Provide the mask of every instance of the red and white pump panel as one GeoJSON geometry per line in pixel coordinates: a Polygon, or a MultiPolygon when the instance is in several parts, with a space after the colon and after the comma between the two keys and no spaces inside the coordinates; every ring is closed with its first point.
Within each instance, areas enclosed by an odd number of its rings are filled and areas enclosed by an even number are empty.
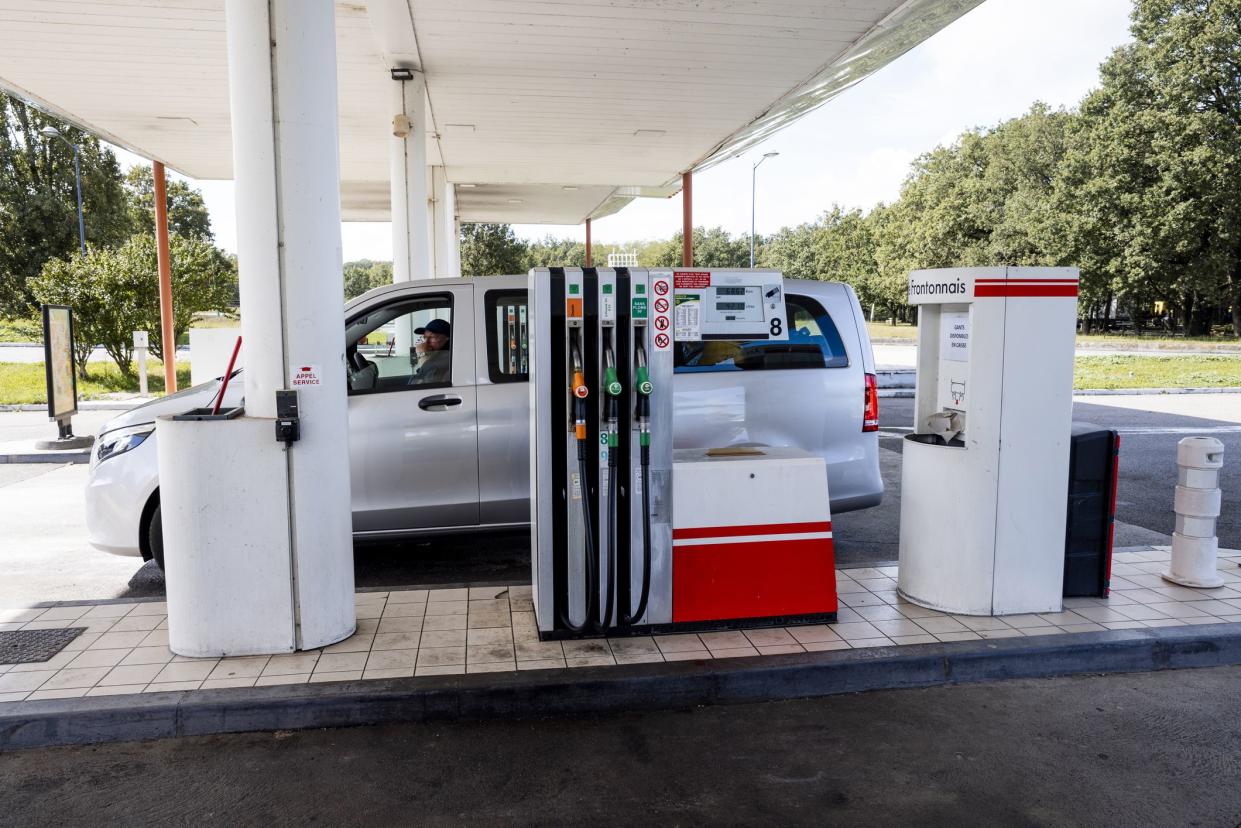
{"type": "Polygon", "coordinates": [[[750,618],[771,618],[836,613],[837,601],[832,532],[826,465],[821,457],[787,446],[722,450],[685,449],[674,451],[673,506],[672,622],[681,623],[750,618]]]}

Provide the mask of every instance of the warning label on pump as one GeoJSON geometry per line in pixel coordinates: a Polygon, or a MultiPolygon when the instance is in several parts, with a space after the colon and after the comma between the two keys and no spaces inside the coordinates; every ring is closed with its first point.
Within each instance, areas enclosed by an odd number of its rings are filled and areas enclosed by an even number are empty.
{"type": "Polygon", "coordinates": [[[676,288],[695,289],[708,288],[711,284],[711,275],[710,271],[674,271],[674,284],[676,288]]]}
{"type": "Polygon", "coordinates": [[[674,319],[674,337],[679,340],[701,340],[701,303],[699,294],[677,294],[675,298],[674,319]]]}
{"type": "Polygon", "coordinates": [[[298,387],[317,386],[321,385],[321,372],[318,365],[304,365],[297,368],[292,379],[292,387],[298,387]]]}

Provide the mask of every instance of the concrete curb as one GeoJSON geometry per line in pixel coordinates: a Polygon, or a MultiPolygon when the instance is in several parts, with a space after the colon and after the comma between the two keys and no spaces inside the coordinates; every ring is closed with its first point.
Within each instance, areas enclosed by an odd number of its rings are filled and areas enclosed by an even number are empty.
{"type": "Polygon", "coordinates": [[[41,451],[0,454],[0,464],[88,464],[90,459],[90,450],[74,451],[41,451]]]}
{"type": "MultiPolygon", "coordinates": [[[[150,397],[148,398],[135,398],[127,400],[89,400],[79,401],[78,408],[79,412],[90,411],[119,411],[128,410],[161,397],[150,397]]],[[[47,412],[47,406],[44,402],[40,404],[0,404],[0,412],[47,412]]]]}
{"type": "Polygon", "coordinates": [[[0,750],[242,732],[503,717],[633,711],[817,697],[864,691],[1092,673],[1121,673],[1241,664],[1241,625],[1220,624],[905,646],[712,661],[695,661],[604,667],[177,692],[26,702],[0,707],[0,750]]]}
{"type": "MultiPolygon", "coordinates": [[[[1143,388],[1141,389],[1096,389],[1074,390],[1074,396],[1135,396],[1158,395],[1215,394],[1241,394],[1241,388],[1143,388]]],[[[914,387],[895,386],[879,387],[878,394],[879,398],[915,398],[914,387]]]]}

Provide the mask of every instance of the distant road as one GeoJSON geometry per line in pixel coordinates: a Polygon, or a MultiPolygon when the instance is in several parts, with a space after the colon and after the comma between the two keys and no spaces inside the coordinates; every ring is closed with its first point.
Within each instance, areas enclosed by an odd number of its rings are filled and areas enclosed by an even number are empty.
{"type": "MultiPolygon", "coordinates": [[[[43,363],[43,349],[41,345],[11,344],[0,344],[0,363],[43,363]]],[[[110,357],[102,347],[96,347],[89,358],[91,362],[102,362],[111,361],[110,357]]],[[[188,358],[189,350],[187,346],[178,347],[178,355],[182,358],[188,358]]]]}
{"type": "MultiPolygon", "coordinates": [[[[1080,347],[1075,350],[1076,356],[1147,356],[1170,357],[1205,356],[1229,356],[1241,359],[1241,352],[1228,350],[1212,350],[1208,349],[1178,350],[1143,349],[1121,350],[1096,347],[1080,347]]],[[[881,370],[912,370],[916,368],[917,344],[873,344],[873,350],[877,368],[881,370]]]]}

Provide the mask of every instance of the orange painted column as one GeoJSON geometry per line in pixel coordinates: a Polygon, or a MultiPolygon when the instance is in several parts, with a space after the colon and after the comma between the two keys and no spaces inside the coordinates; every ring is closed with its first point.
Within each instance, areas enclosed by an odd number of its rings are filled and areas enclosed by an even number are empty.
{"type": "Polygon", "coordinates": [[[163,344],[165,389],[168,394],[177,391],[177,384],[175,360],[176,350],[173,321],[173,315],[165,170],[162,162],[153,161],[154,196],[154,210],[156,226],[157,254],[159,281],[161,340],[163,344]]]}
{"type": "Polygon", "coordinates": [[[686,171],[682,176],[683,222],[683,235],[682,266],[689,267],[693,265],[693,244],[692,233],[693,229],[692,212],[692,172],[686,171]]]}
{"type": "Polygon", "coordinates": [[[585,267],[593,267],[592,240],[592,227],[591,218],[585,219],[585,230],[586,234],[585,247],[585,267]]]}

